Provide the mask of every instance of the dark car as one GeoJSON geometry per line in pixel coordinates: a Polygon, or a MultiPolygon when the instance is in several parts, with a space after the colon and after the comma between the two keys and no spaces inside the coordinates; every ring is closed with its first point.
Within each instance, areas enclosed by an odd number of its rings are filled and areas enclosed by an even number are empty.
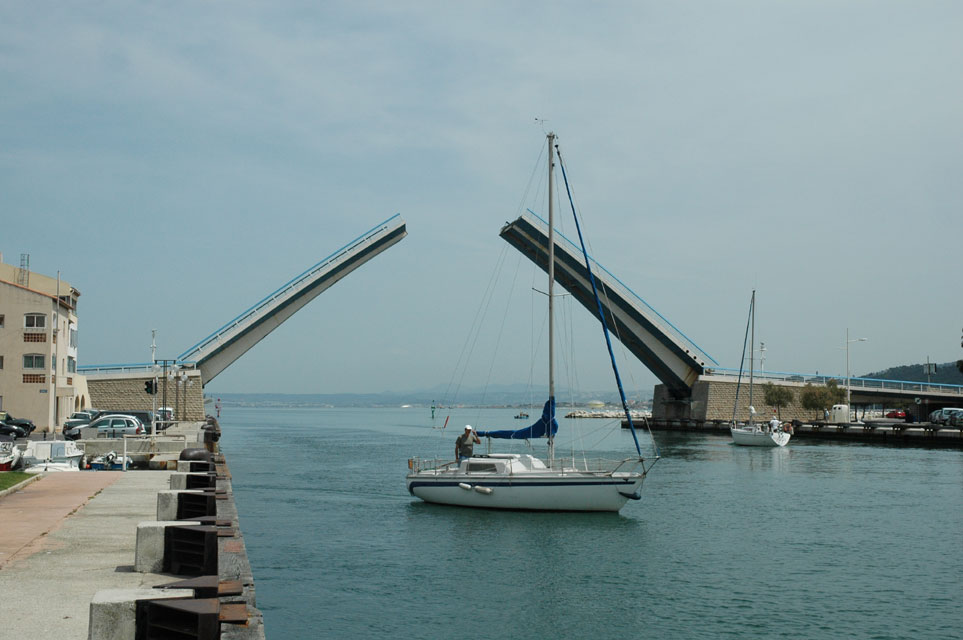
{"type": "Polygon", "coordinates": [[[87,411],[81,411],[71,414],[70,418],[65,421],[63,425],[63,430],[66,431],[71,428],[86,425],[93,421],[97,416],[97,412],[87,411]]]}
{"type": "Polygon", "coordinates": [[[8,412],[0,411],[0,422],[20,427],[25,431],[27,435],[34,431],[36,427],[32,421],[28,419],[24,419],[16,418],[8,412]]]}
{"type": "Polygon", "coordinates": [[[28,434],[23,428],[18,425],[9,424],[4,422],[0,422],[0,435],[5,435],[17,438],[25,438],[28,434]]]}

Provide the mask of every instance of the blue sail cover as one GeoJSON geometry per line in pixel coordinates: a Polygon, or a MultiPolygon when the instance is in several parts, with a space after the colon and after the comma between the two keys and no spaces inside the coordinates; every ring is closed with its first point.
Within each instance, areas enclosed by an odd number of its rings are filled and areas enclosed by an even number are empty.
{"type": "Polygon", "coordinates": [[[523,429],[513,430],[477,431],[478,435],[484,437],[507,439],[530,439],[547,437],[548,431],[548,425],[551,424],[551,434],[554,436],[557,432],[559,427],[555,417],[555,401],[553,396],[544,405],[542,416],[532,425],[523,429]]]}

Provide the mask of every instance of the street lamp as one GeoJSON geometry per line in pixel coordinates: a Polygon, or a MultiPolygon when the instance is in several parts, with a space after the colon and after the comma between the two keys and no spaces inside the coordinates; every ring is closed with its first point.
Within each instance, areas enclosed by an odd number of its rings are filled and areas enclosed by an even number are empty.
{"type": "Polygon", "coordinates": [[[850,372],[849,349],[849,343],[867,341],[867,338],[856,338],[850,339],[849,334],[849,328],[847,328],[846,333],[846,375],[847,379],[846,392],[846,397],[847,411],[851,411],[850,403],[851,389],[850,372]]]}

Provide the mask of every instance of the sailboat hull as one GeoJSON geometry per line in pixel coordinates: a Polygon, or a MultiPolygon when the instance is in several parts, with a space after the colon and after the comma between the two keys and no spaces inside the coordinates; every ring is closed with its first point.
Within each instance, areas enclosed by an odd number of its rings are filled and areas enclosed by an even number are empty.
{"type": "Polygon", "coordinates": [[[733,440],[733,444],[744,446],[771,447],[781,447],[786,445],[789,441],[791,436],[788,432],[778,431],[773,433],[757,428],[729,427],[733,440]]]}
{"type": "Polygon", "coordinates": [[[528,477],[482,477],[478,475],[444,474],[434,476],[422,473],[407,475],[408,490],[411,494],[427,502],[439,504],[495,509],[547,511],[584,511],[617,512],[631,499],[640,496],[643,476],[637,473],[616,474],[608,477],[583,472],[560,474],[544,474],[528,477]]]}

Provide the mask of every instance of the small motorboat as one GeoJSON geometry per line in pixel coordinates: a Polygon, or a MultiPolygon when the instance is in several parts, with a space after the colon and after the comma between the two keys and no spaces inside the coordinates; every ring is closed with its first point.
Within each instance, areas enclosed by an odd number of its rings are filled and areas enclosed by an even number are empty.
{"type": "Polygon", "coordinates": [[[132,462],[131,458],[118,455],[116,452],[112,451],[104,455],[93,458],[87,464],[87,468],[93,470],[123,470],[131,467],[132,462]]]}
{"type": "Polygon", "coordinates": [[[12,436],[0,436],[0,471],[9,471],[17,468],[22,456],[20,449],[16,445],[12,436]]]}
{"type": "Polygon", "coordinates": [[[527,419],[529,418],[529,414],[523,411],[518,413],[518,414],[513,417],[516,419],[527,419]]]}
{"type": "Polygon", "coordinates": [[[80,466],[84,453],[73,441],[29,441],[23,456],[24,471],[28,473],[36,473],[46,471],[59,471],[80,470],[80,466]]]}

